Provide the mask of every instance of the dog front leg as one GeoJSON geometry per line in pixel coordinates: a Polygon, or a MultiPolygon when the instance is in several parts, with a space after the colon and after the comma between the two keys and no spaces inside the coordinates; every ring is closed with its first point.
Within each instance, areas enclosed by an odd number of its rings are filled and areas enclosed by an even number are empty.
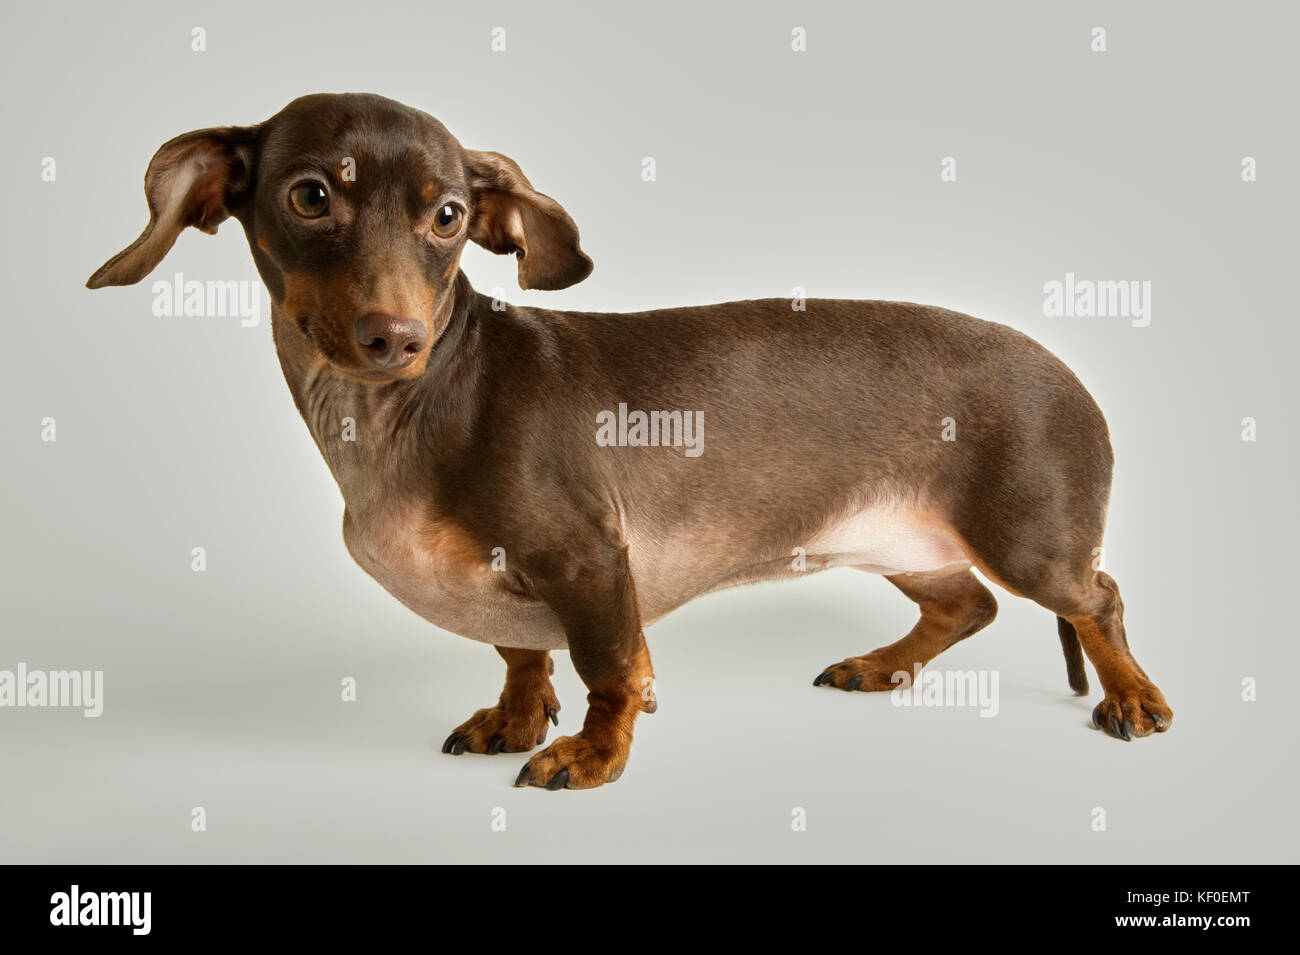
{"type": "Polygon", "coordinates": [[[539,592],[562,621],[575,670],[589,690],[588,708],[582,729],[576,735],[561,737],[529,760],[517,777],[515,786],[534,785],[552,790],[592,788],[618,779],[627,763],[637,714],[656,710],[652,667],[641,626],[626,550],[599,548],[599,555],[581,562],[551,561],[536,578],[539,592]]]}
{"type": "Polygon", "coordinates": [[[505,685],[496,706],[479,710],[450,734],[443,745],[442,752],[459,756],[465,752],[495,754],[505,752],[527,752],[546,740],[548,720],[557,725],[560,706],[549,678],[555,668],[548,651],[496,647],[508,666],[505,685]]]}

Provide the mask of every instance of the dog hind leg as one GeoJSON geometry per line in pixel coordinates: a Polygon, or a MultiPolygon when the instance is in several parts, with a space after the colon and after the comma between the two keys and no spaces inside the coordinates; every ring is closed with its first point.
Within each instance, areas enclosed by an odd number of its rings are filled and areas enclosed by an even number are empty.
{"type": "Polygon", "coordinates": [[[894,689],[899,683],[893,675],[904,671],[910,680],[917,665],[923,666],[953,644],[974,634],[989,624],[996,617],[997,605],[993,595],[968,568],[955,573],[939,574],[901,574],[886,577],[891,583],[917,603],[921,611],[920,619],[908,634],[898,641],[863,656],[850,658],[829,667],[813,681],[815,686],[832,686],[845,690],[877,691],[894,689]]]}

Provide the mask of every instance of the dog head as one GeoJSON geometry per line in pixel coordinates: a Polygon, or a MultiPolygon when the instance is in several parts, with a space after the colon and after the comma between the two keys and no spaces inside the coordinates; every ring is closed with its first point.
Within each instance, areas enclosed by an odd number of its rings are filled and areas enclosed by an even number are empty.
{"type": "Polygon", "coordinates": [[[137,283],[158,265],[186,226],[212,233],[232,215],[243,224],[257,268],[280,312],[319,355],[349,376],[377,381],[413,378],[423,373],[431,347],[446,326],[464,243],[469,239],[494,252],[516,254],[521,288],[559,290],[588,276],[593,264],[580,248],[578,229],[559,203],[535,190],[514,161],[497,153],[465,149],[434,117],[382,97],[362,94],[317,94],[296,99],[275,116],[258,126],[210,128],[187,133],[164,144],[151,160],[144,180],[150,221],[138,239],[103,265],[87,282],[89,288],[137,283]]]}

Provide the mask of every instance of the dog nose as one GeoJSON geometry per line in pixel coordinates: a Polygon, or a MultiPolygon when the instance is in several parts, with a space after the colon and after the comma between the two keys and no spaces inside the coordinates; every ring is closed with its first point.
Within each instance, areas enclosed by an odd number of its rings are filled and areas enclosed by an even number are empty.
{"type": "Polygon", "coordinates": [[[427,328],[423,322],[416,319],[395,317],[384,313],[374,312],[361,317],[356,323],[356,338],[372,363],[383,368],[401,368],[413,362],[428,342],[427,328]]]}

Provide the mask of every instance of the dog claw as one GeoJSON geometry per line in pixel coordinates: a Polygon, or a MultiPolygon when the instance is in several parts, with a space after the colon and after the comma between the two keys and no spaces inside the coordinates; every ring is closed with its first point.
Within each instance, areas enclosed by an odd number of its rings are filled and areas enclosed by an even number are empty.
{"type": "Polygon", "coordinates": [[[827,672],[824,672],[817,677],[813,682],[814,687],[818,687],[833,683],[833,676],[827,672]]]}
{"type": "Polygon", "coordinates": [[[1116,716],[1111,716],[1110,725],[1112,733],[1115,737],[1124,740],[1131,740],[1131,736],[1126,734],[1125,730],[1116,716]]]}
{"type": "Polygon", "coordinates": [[[858,674],[849,679],[846,683],[843,688],[846,691],[853,691],[858,689],[861,685],[863,681],[862,675],[858,674]]]}
{"type": "Polygon", "coordinates": [[[442,753],[459,755],[460,753],[455,751],[454,747],[458,741],[462,738],[460,734],[456,733],[452,733],[445,741],[442,747],[442,753]]]}
{"type": "Polygon", "coordinates": [[[504,736],[498,733],[491,738],[486,752],[490,755],[496,755],[503,751],[506,744],[506,740],[504,736]]]}
{"type": "Polygon", "coordinates": [[[1167,732],[1172,720],[1172,714],[1159,691],[1152,686],[1145,696],[1139,694],[1131,696],[1110,695],[1092,711],[1092,725],[1109,736],[1122,741],[1129,742],[1152,734],[1167,732]]]}
{"type": "Polygon", "coordinates": [[[526,786],[530,783],[532,775],[531,770],[531,763],[525,763],[517,777],[513,785],[517,788],[526,786]]]}
{"type": "Polygon", "coordinates": [[[558,726],[558,712],[556,708],[552,707],[548,707],[546,711],[546,715],[551,721],[553,725],[558,726]]]}
{"type": "Polygon", "coordinates": [[[554,775],[546,787],[549,791],[557,791],[566,787],[570,779],[570,775],[568,769],[562,769],[554,775]]]}

